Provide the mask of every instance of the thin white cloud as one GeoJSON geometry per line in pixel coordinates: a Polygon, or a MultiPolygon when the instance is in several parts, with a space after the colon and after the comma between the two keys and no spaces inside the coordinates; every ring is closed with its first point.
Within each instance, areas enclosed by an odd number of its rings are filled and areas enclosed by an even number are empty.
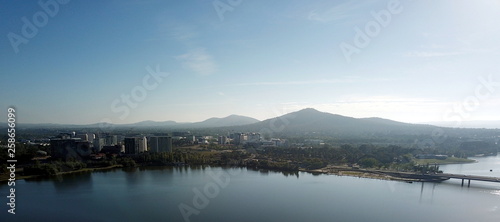
{"type": "Polygon", "coordinates": [[[361,8],[365,7],[374,3],[374,1],[348,1],[329,8],[322,6],[316,9],[309,11],[306,17],[309,21],[324,22],[328,22],[346,19],[356,15],[355,12],[361,8]]]}
{"type": "Polygon", "coordinates": [[[183,54],[175,56],[176,59],[181,62],[184,67],[200,75],[209,75],[217,71],[217,66],[213,57],[204,47],[200,47],[196,42],[196,38],[200,38],[200,33],[196,31],[196,27],[195,26],[177,23],[171,23],[163,25],[168,29],[168,34],[170,38],[174,39],[179,42],[187,48],[187,52],[183,54]]]}
{"type": "Polygon", "coordinates": [[[344,97],[336,101],[339,103],[391,103],[395,103],[417,104],[428,103],[426,104],[434,103],[432,104],[439,103],[443,103],[437,100],[428,98],[410,97],[387,96],[344,96],[344,97]]]}
{"type": "Polygon", "coordinates": [[[192,50],[191,50],[187,53],[177,56],[175,57],[178,59],[182,61],[184,66],[189,69],[201,75],[209,75],[217,71],[217,67],[211,55],[203,48],[197,48],[192,50]]]}
{"type": "Polygon", "coordinates": [[[423,51],[416,51],[414,52],[410,52],[405,54],[406,57],[436,57],[451,56],[462,55],[465,53],[461,52],[435,52],[431,51],[427,52],[423,51]]]}
{"type": "Polygon", "coordinates": [[[234,85],[241,86],[257,86],[276,85],[303,85],[320,84],[339,83],[352,82],[348,80],[308,80],[306,81],[290,81],[270,82],[262,82],[244,83],[236,84],[234,85]]]}
{"type": "Polygon", "coordinates": [[[184,43],[188,43],[185,41],[189,41],[198,36],[198,33],[196,32],[194,28],[189,27],[185,25],[179,26],[181,25],[177,25],[175,26],[171,26],[169,30],[170,36],[175,39],[184,43]]]}
{"type": "Polygon", "coordinates": [[[350,83],[363,81],[378,82],[389,81],[389,79],[382,78],[372,79],[356,77],[348,77],[350,78],[328,79],[311,80],[293,81],[277,81],[273,82],[269,81],[265,82],[253,82],[247,83],[231,84],[234,86],[266,86],[287,85],[308,85],[327,84],[346,83],[350,83]]]}
{"type": "Polygon", "coordinates": [[[310,11],[307,17],[308,20],[320,22],[328,22],[330,21],[344,19],[348,17],[349,16],[345,13],[340,14],[336,14],[332,12],[319,12],[315,10],[311,11],[310,11]]]}
{"type": "MultiPolygon", "coordinates": [[[[493,53],[498,52],[499,48],[494,45],[487,44],[487,47],[478,43],[484,42],[485,35],[481,33],[482,34],[472,34],[448,41],[447,43],[441,44],[431,43],[433,44],[422,44],[415,50],[407,52],[403,55],[406,57],[442,57],[449,56],[466,55],[488,53],[493,53]]],[[[431,35],[433,34],[425,33],[424,38],[427,35],[431,35]]]]}
{"type": "Polygon", "coordinates": [[[454,56],[461,55],[465,54],[465,51],[449,45],[438,44],[432,43],[434,44],[430,44],[420,45],[418,50],[407,52],[403,55],[406,57],[435,57],[454,56]]]}

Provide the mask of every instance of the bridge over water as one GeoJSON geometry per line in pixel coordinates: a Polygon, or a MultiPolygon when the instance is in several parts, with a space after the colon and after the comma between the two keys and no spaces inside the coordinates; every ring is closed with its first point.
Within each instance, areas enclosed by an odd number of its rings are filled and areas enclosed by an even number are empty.
{"type": "Polygon", "coordinates": [[[500,183],[500,178],[494,177],[479,176],[471,175],[451,174],[439,173],[441,174],[435,174],[430,176],[433,176],[442,178],[455,179],[460,179],[462,180],[462,184],[460,185],[464,186],[464,181],[467,180],[468,180],[468,187],[470,187],[470,184],[471,180],[480,181],[491,182],[495,182],[500,183]]]}
{"type": "Polygon", "coordinates": [[[464,186],[465,180],[468,180],[468,187],[470,187],[471,181],[478,181],[493,182],[500,183],[500,178],[496,177],[479,176],[475,175],[452,174],[443,173],[429,174],[424,174],[412,172],[402,172],[378,171],[385,173],[389,175],[397,176],[397,177],[413,179],[424,182],[438,182],[451,179],[462,179],[462,186],[464,186]]]}
{"type": "Polygon", "coordinates": [[[343,170],[371,173],[387,175],[393,176],[399,178],[404,178],[424,182],[440,182],[445,180],[454,179],[462,179],[462,186],[464,186],[465,180],[468,180],[468,187],[470,187],[471,181],[480,181],[500,183],[500,178],[496,177],[479,176],[475,175],[451,174],[443,173],[429,174],[425,174],[413,172],[388,171],[382,170],[377,170],[355,169],[345,169],[343,170]]]}

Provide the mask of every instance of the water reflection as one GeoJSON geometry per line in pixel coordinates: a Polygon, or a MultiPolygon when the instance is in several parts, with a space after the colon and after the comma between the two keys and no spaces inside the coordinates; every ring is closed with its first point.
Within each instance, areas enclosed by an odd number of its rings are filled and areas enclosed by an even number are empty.
{"type": "Polygon", "coordinates": [[[299,178],[299,172],[297,171],[290,171],[292,172],[286,171],[282,171],[282,173],[285,177],[292,176],[297,176],[295,177],[299,178]]]}
{"type": "Polygon", "coordinates": [[[191,165],[189,166],[185,166],[187,167],[191,170],[200,170],[204,171],[205,170],[205,166],[199,165],[191,165]]]}
{"type": "Polygon", "coordinates": [[[122,170],[124,173],[127,187],[134,187],[141,181],[139,173],[140,173],[138,168],[123,168],[122,170]]]}
{"type": "Polygon", "coordinates": [[[63,192],[75,189],[92,189],[93,184],[92,177],[92,172],[80,172],[76,173],[52,176],[42,176],[24,179],[27,184],[32,183],[39,184],[43,184],[44,182],[48,182],[52,183],[57,192],[63,192]]]}
{"type": "Polygon", "coordinates": [[[262,170],[258,170],[261,175],[263,175],[268,176],[269,174],[269,170],[261,169],[262,170]]]}
{"type": "Polygon", "coordinates": [[[424,188],[424,182],[421,182],[421,187],[420,194],[419,203],[423,202],[422,201],[422,199],[424,188]]]}
{"type": "Polygon", "coordinates": [[[92,190],[93,186],[93,184],[91,172],[83,172],[81,173],[74,173],[66,175],[58,175],[52,178],[52,182],[56,191],[59,192],[64,193],[62,192],[67,192],[78,189],[81,190],[92,190]]]}
{"type": "MultiPolygon", "coordinates": [[[[277,170],[261,169],[249,168],[245,168],[250,171],[259,172],[260,175],[265,176],[269,176],[270,174],[270,172],[276,173],[280,173],[284,176],[287,177],[291,176],[295,176],[295,177],[299,178],[299,171],[281,171],[277,170]]],[[[317,174],[315,175],[319,175],[321,174],[317,174]]],[[[311,174],[314,175],[316,174],[311,174]]]]}
{"type": "Polygon", "coordinates": [[[192,221],[332,221],[405,221],[409,222],[428,221],[498,221],[500,189],[490,190],[475,188],[460,189],[453,184],[443,183],[414,183],[410,184],[390,181],[399,189],[386,190],[387,181],[351,177],[329,176],[325,175],[316,177],[308,173],[282,172],[276,173],[250,169],[242,171],[233,168],[229,169],[214,167],[201,168],[181,167],[150,167],[145,171],[130,168],[104,172],[62,176],[52,181],[43,181],[44,185],[37,181],[20,185],[25,189],[19,200],[25,213],[16,215],[19,221],[35,221],[39,220],[60,221],[142,221],[184,221],[179,210],[179,204],[184,203],[196,210],[193,200],[201,204],[203,197],[210,201],[207,207],[200,210],[200,215],[192,215],[192,221]],[[212,172],[226,171],[229,175],[242,174],[230,178],[230,184],[211,198],[205,193],[214,193],[213,187],[204,191],[208,184],[217,184],[208,174],[212,172]],[[288,182],[287,175],[294,179],[293,183],[288,182]],[[193,188],[198,189],[201,194],[194,193],[193,188]],[[300,180],[293,178],[300,173],[300,180]],[[44,204],[47,208],[40,207],[40,202],[44,204]],[[63,195],[53,195],[63,191],[63,195]],[[29,218],[34,214],[38,218],[29,218]],[[57,193],[52,187],[53,183],[57,193]]]}
{"type": "MultiPolygon", "coordinates": [[[[430,199],[430,203],[433,203],[434,197],[434,193],[435,189],[438,184],[439,183],[427,183],[427,186],[431,185],[432,186],[430,199]]],[[[424,192],[424,187],[426,183],[427,182],[421,182],[421,187],[420,192],[419,203],[422,203],[422,200],[424,192]]]]}
{"type": "Polygon", "coordinates": [[[155,173],[166,174],[172,174],[177,167],[169,166],[152,166],[150,167],[143,167],[145,170],[150,171],[155,173]]]}

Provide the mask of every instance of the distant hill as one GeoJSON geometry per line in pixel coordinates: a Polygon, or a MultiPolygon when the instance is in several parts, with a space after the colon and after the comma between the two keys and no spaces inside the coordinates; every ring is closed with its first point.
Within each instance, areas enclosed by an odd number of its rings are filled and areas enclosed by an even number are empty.
{"type": "Polygon", "coordinates": [[[137,127],[141,128],[146,127],[152,127],[159,128],[157,127],[180,128],[209,128],[226,127],[244,125],[259,122],[259,120],[250,117],[235,115],[231,115],[223,118],[219,118],[215,117],[200,122],[190,123],[180,123],[173,121],[156,122],[154,121],[144,121],[136,123],[130,124],[121,124],[115,126],[119,127],[137,127]]]}
{"type": "MultiPolygon", "coordinates": [[[[500,121],[462,121],[458,127],[461,128],[479,128],[496,129],[500,129],[500,121]]],[[[427,122],[427,124],[446,127],[455,127],[457,126],[457,122],[447,122],[444,121],[440,122],[427,122]]]]}
{"type": "Polygon", "coordinates": [[[215,127],[237,126],[251,124],[259,122],[259,120],[250,117],[235,115],[231,115],[223,118],[218,118],[214,117],[201,122],[186,124],[185,127],[201,128],[214,127],[215,127]]]}
{"type": "Polygon", "coordinates": [[[430,125],[414,124],[405,123],[379,118],[356,118],[323,112],[311,108],[307,108],[296,112],[291,113],[278,117],[269,119],[256,123],[240,127],[241,131],[270,131],[282,133],[317,133],[337,135],[343,135],[350,134],[354,135],[359,134],[387,133],[399,134],[430,133],[435,127],[430,125]]]}
{"type": "Polygon", "coordinates": [[[148,120],[150,121],[143,121],[135,123],[129,124],[117,124],[118,126],[137,127],[159,127],[176,126],[180,125],[183,123],[178,123],[174,121],[159,121],[161,122],[154,121],[148,120]]]}
{"type": "MultiPolygon", "coordinates": [[[[244,125],[259,122],[259,120],[250,117],[235,115],[231,115],[223,118],[211,118],[204,121],[192,123],[181,123],[173,121],[143,121],[135,123],[127,124],[110,124],[118,128],[122,127],[133,128],[209,128],[226,127],[244,125]]],[[[50,129],[65,128],[98,128],[104,123],[99,123],[83,125],[73,124],[45,124],[17,123],[17,127],[24,128],[46,128],[50,129]]],[[[0,123],[0,128],[5,128],[1,126],[7,127],[7,123],[0,123]]],[[[107,124],[109,128],[109,124],[107,124]]]]}
{"type": "MultiPolygon", "coordinates": [[[[282,116],[269,119],[262,121],[249,117],[236,115],[232,115],[222,118],[210,118],[201,122],[189,123],[181,123],[173,121],[145,121],[129,124],[115,124],[111,126],[114,128],[133,128],[137,129],[158,128],[181,129],[193,129],[210,128],[227,132],[270,132],[274,134],[284,133],[294,135],[318,134],[344,137],[346,136],[351,137],[362,136],[365,138],[375,138],[381,135],[397,136],[398,135],[433,135],[434,130],[439,129],[446,132],[446,136],[483,135],[492,133],[494,131],[478,131],[475,129],[458,129],[422,124],[416,124],[404,123],[381,118],[356,118],[323,112],[311,108],[307,108],[299,111],[286,114],[282,116]]],[[[17,123],[18,129],[27,128],[52,129],[66,128],[64,129],[89,128],[101,128],[102,123],[84,125],[66,124],[31,124],[17,123]]],[[[7,123],[0,123],[0,129],[6,127],[7,123]]]]}
{"type": "MultiPolygon", "coordinates": [[[[98,131],[109,132],[115,130],[122,133],[180,131],[188,130],[197,135],[225,135],[238,132],[256,132],[261,134],[264,139],[279,138],[288,138],[290,143],[301,143],[309,139],[320,139],[333,145],[350,144],[397,145],[403,145],[418,148],[437,148],[455,152],[453,155],[475,155],[479,151],[485,154],[493,153],[500,148],[500,129],[486,129],[452,128],[421,124],[411,124],[380,118],[356,118],[318,111],[310,107],[299,111],[286,114],[281,116],[260,121],[256,119],[244,116],[232,115],[222,118],[210,118],[204,121],[192,123],[180,123],[173,121],[158,122],[154,121],[146,121],[130,124],[116,124],[112,125],[99,123],[87,125],[41,124],[28,124],[18,123],[16,130],[34,130],[37,134],[53,135],[59,131],[80,130],[99,132],[98,131]]],[[[5,122],[0,128],[8,127],[5,122]]]]}

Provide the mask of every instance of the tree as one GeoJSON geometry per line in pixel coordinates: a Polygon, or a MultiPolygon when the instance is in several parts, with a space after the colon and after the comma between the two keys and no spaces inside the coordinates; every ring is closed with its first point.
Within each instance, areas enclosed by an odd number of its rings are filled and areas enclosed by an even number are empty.
{"type": "Polygon", "coordinates": [[[373,158],[369,157],[371,158],[364,158],[359,161],[359,163],[362,167],[371,168],[379,166],[380,163],[379,162],[377,159],[373,158]]]}

